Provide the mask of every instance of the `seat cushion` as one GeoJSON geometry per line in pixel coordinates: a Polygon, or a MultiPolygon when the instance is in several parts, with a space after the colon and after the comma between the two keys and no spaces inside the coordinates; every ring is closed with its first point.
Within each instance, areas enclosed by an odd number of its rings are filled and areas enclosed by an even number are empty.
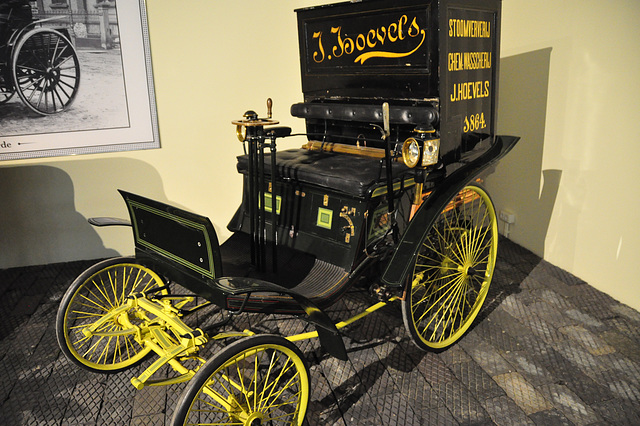
{"type": "MultiPolygon", "coordinates": [[[[355,197],[364,198],[370,189],[385,183],[386,173],[383,160],[375,159],[347,154],[322,152],[303,149],[292,149],[276,152],[276,164],[280,178],[287,178],[295,181],[332,189],[355,197]]],[[[238,156],[237,170],[242,173],[248,173],[248,155],[238,156]]],[[[405,172],[411,170],[400,163],[393,163],[394,178],[398,178],[405,172]]],[[[271,162],[269,154],[265,154],[265,174],[271,175],[271,162]]]]}

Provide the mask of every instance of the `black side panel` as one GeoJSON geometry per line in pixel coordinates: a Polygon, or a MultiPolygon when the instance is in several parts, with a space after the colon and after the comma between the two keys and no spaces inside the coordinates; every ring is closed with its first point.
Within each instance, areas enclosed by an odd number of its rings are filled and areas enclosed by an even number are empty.
{"type": "Polygon", "coordinates": [[[499,0],[441,0],[440,9],[440,89],[440,118],[441,154],[457,157],[473,149],[477,142],[491,135],[496,135],[496,113],[498,86],[500,27],[500,16],[501,4],[499,0]]]}
{"type": "Polygon", "coordinates": [[[373,0],[364,2],[344,3],[298,10],[298,26],[303,90],[306,99],[343,97],[356,98],[417,99],[437,96],[438,41],[436,0],[373,0]]]}
{"type": "Polygon", "coordinates": [[[169,265],[169,278],[173,279],[175,275],[190,276],[200,281],[215,278],[222,275],[222,269],[217,235],[209,219],[163,203],[122,191],[120,191],[126,202],[129,212],[133,228],[136,250],[141,257],[152,260],[158,260],[160,265],[169,265]],[[170,269],[175,269],[175,273],[171,273],[170,269]]]}

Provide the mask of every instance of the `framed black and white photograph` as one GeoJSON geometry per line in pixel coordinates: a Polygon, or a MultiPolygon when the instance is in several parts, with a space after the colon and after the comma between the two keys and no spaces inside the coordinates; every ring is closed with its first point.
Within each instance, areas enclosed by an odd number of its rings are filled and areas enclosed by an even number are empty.
{"type": "Polygon", "coordinates": [[[156,148],[160,147],[145,5],[145,0],[1,0],[0,5],[0,160],[10,160],[156,148]]]}

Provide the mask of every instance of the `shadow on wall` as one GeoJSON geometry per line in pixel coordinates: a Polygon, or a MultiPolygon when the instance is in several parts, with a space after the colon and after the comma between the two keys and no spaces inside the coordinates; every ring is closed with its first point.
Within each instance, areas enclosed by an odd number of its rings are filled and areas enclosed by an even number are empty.
{"type": "MultiPolygon", "coordinates": [[[[543,257],[545,241],[562,176],[562,170],[542,169],[545,133],[550,61],[552,49],[548,48],[508,57],[501,58],[498,114],[498,134],[519,135],[521,139],[512,152],[501,161],[494,172],[486,181],[498,211],[506,210],[515,213],[516,222],[508,227],[510,239],[543,257]]],[[[508,225],[501,221],[501,229],[504,234],[508,225]]]]}
{"type": "MultiPolygon", "coordinates": [[[[81,199],[83,205],[89,205],[90,216],[126,216],[126,207],[116,190],[120,188],[139,191],[160,198],[165,198],[160,178],[156,170],[144,162],[128,159],[117,158],[113,159],[65,162],[62,168],[47,165],[0,167],[0,269],[84,259],[95,259],[119,255],[116,251],[105,246],[97,231],[87,222],[87,218],[76,209],[76,198],[81,199]]],[[[121,232],[130,234],[130,228],[121,228],[121,232]]]]}

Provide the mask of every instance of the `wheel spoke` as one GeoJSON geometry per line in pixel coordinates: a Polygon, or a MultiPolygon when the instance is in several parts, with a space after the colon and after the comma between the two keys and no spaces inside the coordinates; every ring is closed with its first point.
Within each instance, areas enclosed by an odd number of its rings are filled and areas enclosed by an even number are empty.
{"type": "MultiPolygon", "coordinates": [[[[443,285],[439,286],[434,282],[428,289],[424,286],[420,287],[414,287],[415,291],[412,295],[416,293],[421,289],[424,289],[425,293],[421,298],[413,303],[413,306],[417,307],[432,299],[435,295],[443,290],[447,287],[454,283],[454,280],[447,280],[443,285]]],[[[444,281],[444,279],[440,278],[436,281],[444,281]]],[[[432,302],[433,304],[437,303],[437,300],[432,302]]],[[[452,274],[451,277],[456,276],[456,274],[452,274]]],[[[425,281],[431,281],[429,278],[425,281]]]]}
{"type": "Polygon", "coordinates": [[[482,243],[487,235],[489,231],[489,227],[482,226],[485,222],[487,213],[485,210],[484,215],[481,221],[474,222],[474,225],[471,230],[471,236],[469,239],[469,258],[472,258],[474,253],[477,253],[477,249],[482,243]]]}
{"type": "MultiPolygon", "coordinates": [[[[296,372],[278,392],[271,399],[270,403],[268,398],[262,408],[263,411],[265,407],[272,407],[272,411],[276,406],[275,401],[279,399],[282,394],[287,390],[294,386],[298,381],[298,376],[299,372],[296,372]]],[[[293,363],[291,363],[290,367],[283,371],[281,375],[286,371],[291,370],[289,369],[294,368],[293,363]]],[[[287,362],[291,361],[288,358],[287,362]]],[[[283,405],[289,405],[287,404],[280,404],[283,405]]]]}
{"type": "Polygon", "coordinates": [[[427,245],[425,244],[424,246],[429,248],[429,253],[434,253],[437,257],[438,258],[431,257],[421,253],[418,254],[418,258],[423,259],[425,259],[434,263],[440,263],[441,259],[443,259],[446,257],[444,253],[437,251],[434,245],[427,245]]]}
{"type": "MultiPolygon", "coordinates": [[[[224,407],[220,405],[221,406],[215,406],[214,402],[218,403],[215,399],[211,398],[206,400],[200,397],[196,400],[208,406],[213,407],[209,410],[199,409],[195,411],[200,412],[207,412],[228,413],[227,408],[224,407]]],[[[208,393],[203,393],[204,395],[208,395],[208,393]]],[[[221,397],[220,395],[220,398],[225,399],[221,397]]]]}
{"type": "MultiPolygon", "coordinates": [[[[56,64],[57,60],[59,57],[58,53],[61,39],[58,37],[56,37],[55,46],[52,52],[50,50],[50,61],[51,65],[56,64]]],[[[47,46],[51,46],[52,38],[49,38],[49,42],[48,42],[47,46]]],[[[64,47],[60,52],[61,55],[64,50],[64,47]]]]}
{"type": "MultiPolygon", "coordinates": [[[[246,358],[243,358],[237,362],[236,363],[236,370],[240,384],[241,388],[240,391],[245,400],[248,408],[251,404],[249,400],[248,393],[245,386],[244,381],[244,375],[242,371],[240,371],[240,363],[241,361],[244,365],[246,362],[246,358]]],[[[244,372],[245,368],[243,368],[244,372]]],[[[256,357],[257,359],[257,354],[256,357]]]]}
{"type": "MultiPolygon", "coordinates": [[[[113,303],[113,302],[107,294],[106,291],[106,286],[102,277],[101,275],[99,278],[99,285],[97,281],[93,281],[91,282],[95,285],[94,286],[103,297],[106,302],[110,305],[110,309],[116,308],[115,307],[113,303]]],[[[92,296],[93,292],[89,291],[92,296]]],[[[108,276],[108,271],[107,274],[108,276]]]]}
{"type": "MultiPolygon", "coordinates": [[[[284,368],[289,364],[290,359],[288,357],[284,364],[281,368],[279,373],[277,377],[273,379],[272,385],[269,387],[271,388],[268,395],[262,399],[260,404],[259,409],[260,410],[264,409],[264,407],[268,406],[269,401],[273,395],[274,390],[276,389],[281,380],[282,376],[288,368],[284,368]]],[[[271,362],[268,369],[270,370],[275,368],[275,363],[271,362]]]]}
{"type": "MultiPolygon", "coordinates": [[[[437,309],[429,322],[423,329],[426,331],[434,320],[438,319],[433,328],[433,333],[431,339],[435,341],[434,337],[437,331],[441,326],[445,320],[447,313],[451,311],[451,306],[456,297],[454,296],[459,293],[459,289],[460,285],[461,277],[458,277],[455,281],[451,288],[448,292],[447,298],[442,301],[442,303],[436,303],[439,305],[439,309],[437,309]]],[[[431,306],[437,306],[435,304],[431,306]]]]}
{"type": "MultiPolygon", "coordinates": [[[[264,398],[264,395],[267,390],[268,387],[272,387],[268,384],[270,383],[269,379],[272,371],[272,368],[268,368],[266,376],[263,381],[264,383],[262,387],[262,390],[259,396],[256,393],[257,397],[256,400],[260,399],[260,403],[264,398]]],[[[277,354],[274,350],[270,358],[270,366],[272,366],[274,362],[274,359],[276,355],[277,354]]]]}
{"type": "MultiPolygon", "coordinates": [[[[434,301],[431,304],[424,312],[417,321],[417,324],[421,322],[425,315],[427,315],[432,308],[438,308],[435,312],[436,312],[440,309],[439,307],[441,304],[442,299],[447,297],[451,292],[455,291],[458,279],[450,280],[447,285],[439,287],[436,291],[439,291],[446,287],[450,287],[434,301]]],[[[422,303],[418,304],[415,304],[416,307],[420,307],[424,304],[422,303]]]]}
{"type": "Polygon", "coordinates": [[[81,297],[89,303],[77,303],[81,306],[89,308],[94,307],[95,310],[96,306],[99,309],[104,312],[106,312],[110,309],[105,306],[101,304],[100,304],[98,300],[91,299],[84,295],[80,295],[81,297]]]}

